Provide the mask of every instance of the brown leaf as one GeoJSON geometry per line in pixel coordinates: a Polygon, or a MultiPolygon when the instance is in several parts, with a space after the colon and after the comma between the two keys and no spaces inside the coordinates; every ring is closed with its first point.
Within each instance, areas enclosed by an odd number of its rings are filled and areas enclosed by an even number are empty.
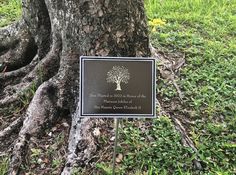
{"type": "Polygon", "coordinates": [[[53,127],[52,130],[52,132],[55,132],[57,129],[57,127],[53,127]]]}
{"type": "Polygon", "coordinates": [[[95,128],[93,132],[94,136],[96,136],[97,137],[101,135],[100,129],[99,128],[95,128]]]}
{"type": "Polygon", "coordinates": [[[47,164],[48,162],[49,164],[49,159],[46,158],[42,161],[47,164]]]}
{"type": "Polygon", "coordinates": [[[117,155],[119,156],[116,157],[116,162],[119,163],[122,161],[123,157],[123,155],[121,153],[117,155]]]}

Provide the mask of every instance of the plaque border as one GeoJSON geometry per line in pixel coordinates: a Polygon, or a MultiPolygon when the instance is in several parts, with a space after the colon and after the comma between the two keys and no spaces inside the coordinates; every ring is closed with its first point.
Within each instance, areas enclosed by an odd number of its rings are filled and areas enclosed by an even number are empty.
{"type": "Polygon", "coordinates": [[[83,117],[100,118],[155,118],[156,116],[156,61],[154,58],[148,57],[121,57],[93,56],[80,56],[80,84],[79,91],[79,117],[85,118],[83,117]],[[84,96],[83,90],[84,80],[84,62],[87,60],[92,60],[101,61],[105,60],[114,61],[131,61],[129,62],[136,61],[148,61],[152,62],[152,109],[152,114],[84,114],[83,111],[84,102],[83,104],[84,96]]]}

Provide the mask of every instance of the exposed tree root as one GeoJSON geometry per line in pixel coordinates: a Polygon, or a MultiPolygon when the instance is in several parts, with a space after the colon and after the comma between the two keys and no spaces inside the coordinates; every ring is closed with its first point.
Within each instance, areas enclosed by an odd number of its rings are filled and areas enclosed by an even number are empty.
{"type": "Polygon", "coordinates": [[[36,135],[41,131],[44,129],[54,121],[56,117],[58,117],[59,110],[56,105],[57,103],[57,92],[58,90],[53,78],[48,81],[43,83],[38,89],[35,94],[27,110],[25,119],[22,127],[19,133],[18,139],[13,149],[13,152],[9,167],[9,174],[15,175],[19,172],[21,164],[24,162],[25,152],[26,150],[31,137],[36,135]]]}
{"type": "MultiPolygon", "coordinates": [[[[13,83],[4,88],[3,91],[0,95],[2,98],[0,101],[0,107],[6,106],[12,103],[18,102],[21,95],[25,92],[33,88],[37,88],[42,82],[46,81],[51,77],[56,74],[57,71],[59,67],[59,60],[60,62],[59,56],[60,58],[59,53],[60,49],[57,49],[53,48],[53,50],[42,60],[35,66],[33,70],[24,77],[19,84],[13,85],[11,85],[15,83],[13,83]]],[[[20,73],[25,73],[23,72],[12,72],[12,76],[18,76],[15,74],[20,73]]],[[[35,60],[36,58],[34,60],[34,61],[31,66],[32,68],[34,64],[35,64],[37,60],[35,60]]],[[[31,67],[26,67],[25,70],[30,68],[31,67]]],[[[4,85],[0,85],[2,86],[4,87],[4,85]]],[[[8,76],[10,76],[9,73],[8,76]]]]}
{"type": "Polygon", "coordinates": [[[9,86],[4,89],[4,95],[2,95],[2,99],[0,101],[0,107],[5,107],[10,105],[11,104],[16,104],[20,102],[22,96],[23,98],[25,94],[26,96],[28,92],[32,91],[38,87],[35,85],[39,83],[39,80],[35,79],[34,81],[28,82],[23,82],[13,86],[9,86]]]}
{"type": "Polygon", "coordinates": [[[61,43],[57,41],[52,45],[51,49],[45,57],[41,58],[44,54],[40,53],[36,54],[36,48],[31,36],[28,32],[27,28],[22,27],[24,23],[17,23],[9,27],[5,28],[0,31],[0,42],[1,40],[0,48],[0,64],[4,67],[4,71],[0,75],[1,84],[0,97],[0,106],[1,108],[18,102],[22,95],[28,91],[33,91],[37,89],[27,110],[25,115],[16,120],[6,128],[0,132],[0,140],[2,140],[20,128],[19,134],[13,149],[11,160],[9,166],[9,174],[18,174],[20,170],[20,166],[24,163],[25,156],[31,137],[36,136],[51,124],[55,119],[59,118],[60,110],[58,106],[58,98],[60,97],[58,87],[58,82],[57,80],[60,75],[56,75],[58,71],[60,63],[61,43]]]}
{"type": "Polygon", "coordinates": [[[25,66],[13,71],[0,73],[0,82],[2,82],[2,87],[4,83],[5,86],[15,84],[20,82],[18,81],[22,79],[22,77],[23,77],[31,71],[32,71],[32,70],[38,63],[40,61],[38,55],[36,55],[31,62],[31,63],[25,66]]]}
{"type": "Polygon", "coordinates": [[[29,90],[37,89],[31,102],[26,112],[25,118],[24,122],[19,119],[10,125],[0,133],[0,138],[4,138],[7,135],[9,135],[23,122],[23,125],[20,131],[13,150],[12,156],[9,167],[9,174],[18,174],[20,169],[21,164],[24,163],[24,159],[27,148],[29,143],[32,136],[37,136],[40,132],[51,124],[55,119],[59,117],[60,110],[57,104],[59,95],[58,84],[57,80],[59,75],[55,75],[58,72],[60,60],[60,55],[61,50],[59,45],[53,45],[50,52],[40,61],[36,55],[29,65],[15,71],[9,72],[2,74],[0,78],[2,78],[4,83],[1,87],[4,87],[1,95],[0,106],[2,107],[17,102],[22,95],[29,90]],[[17,81],[16,81],[15,77],[20,77],[18,76],[22,77],[17,81]],[[12,78],[11,81],[5,79],[7,78],[12,78]]]}
{"type": "Polygon", "coordinates": [[[184,96],[178,85],[176,81],[176,72],[178,72],[180,68],[184,65],[185,61],[184,57],[182,58],[177,59],[177,61],[173,61],[171,60],[166,56],[164,54],[162,55],[158,53],[157,49],[155,49],[150,43],[150,49],[153,57],[158,59],[159,63],[160,63],[158,68],[159,68],[160,73],[163,78],[167,80],[171,81],[177,91],[181,104],[184,97],[184,96]]]}
{"type": "MultiPolygon", "coordinates": [[[[152,46],[150,44],[150,49],[153,56],[159,59],[158,61],[160,61],[161,65],[159,68],[160,73],[163,78],[171,81],[176,89],[177,92],[181,101],[180,101],[182,104],[182,100],[184,96],[176,82],[175,78],[176,76],[174,72],[176,72],[184,65],[185,61],[186,60],[181,59],[175,63],[172,62],[162,56],[158,54],[156,49],[152,46]]],[[[161,105],[158,100],[157,102],[160,109],[160,114],[158,115],[163,115],[167,116],[172,119],[173,122],[176,129],[181,135],[182,140],[182,144],[186,147],[190,147],[196,154],[198,151],[190,137],[189,137],[187,132],[184,127],[178,119],[173,116],[170,115],[163,110],[165,109],[162,109],[161,105]]],[[[201,170],[202,170],[202,166],[199,160],[194,158],[193,163],[196,169],[201,170]]]]}
{"type": "Polygon", "coordinates": [[[20,117],[18,118],[14,121],[7,127],[3,130],[1,131],[0,132],[0,141],[3,141],[4,139],[12,134],[12,132],[19,130],[20,126],[21,127],[23,123],[23,117],[20,117]]]}
{"type": "Polygon", "coordinates": [[[8,49],[1,57],[0,55],[0,63],[2,68],[4,68],[4,71],[8,71],[17,70],[17,69],[26,65],[33,59],[37,52],[37,48],[35,44],[33,39],[28,31],[25,31],[25,33],[22,33],[21,36],[22,37],[20,41],[13,47],[8,49]]]}
{"type": "Polygon", "coordinates": [[[28,28],[23,21],[18,21],[6,27],[0,29],[0,53],[4,50],[5,50],[12,47],[18,42],[19,38],[19,34],[23,31],[28,30],[28,28]]]}
{"type": "MultiPolygon", "coordinates": [[[[176,81],[173,77],[175,76],[172,76],[171,80],[174,86],[175,87],[179,97],[181,101],[181,104],[183,99],[184,97],[184,96],[177,83],[176,82],[176,81]]],[[[173,75],[175,74],[173,73],[172,73],[173,75]]],[[[172,70],[172,72],[173,72],[173,71],[172,70]]]]}
{"type": "Polygon", "coordinates": [[[22,80],[22,82],[31,82],[33,79],[37,87],[43,82],[46,81],[57,73],[59,68],[60,62],[60,49],[58,48],[52,48],[50,52],[46,55],[46,57],[39,62],[32,71],[25,76],[22,80]]]}
{"type": "Polygon", "coordinates": [[[12,155],[11,160],[9,167],[8,172],[9,175],[16,175],[20,172],[19,171],[20,166],[24,160],[25,152],[25,151],[27,148],[29,139],[30,139],[29,135],[25,134],[26,135],[19,135],[15,145],[14,148],[12,155]]]}
{"type": "MultiPolygon", "coordinates": [[[[189,136],[188,135],[184,127],[178,119],[174,117],[171,117],[177,131],[178,130],[180,133],[182,138],[182,142],[185,147],[191,147],[195,153],[198,153],[198,151],[196,147],[195,147],[193,142],[189,136]]],[[[196,169],[201,170],[203,169],[201,164],[199,160],[195,159],[194,158],[193,163],[196,169]]]]}
{"type": "MultiPolygon", "coordinates": [[[[0,107],[8,106],[13,103],[19,102],[20,97],[29,90],[33,91],[32,87],[33,88],[38,89],[37,90],[28,108],[25,116],[18,119],[2,131],[0,133],[0,140],[10,135],[14,131],[18,129],[24,123],[19,133],[19,135],[13,150],[11,161],[9,167],[9,174],[16,174],[19,172],[21,164],[24,162],[25,153],[29,142],[31,137],[36,135],[39,133],[53,121],[60,111],[57,106],[58,96],[58,90],[55,75],[58,71],[60,60],[60,48],[53,46],[50,52],[40,61],[37,54],[31,62],[31,63],[14,71],[3,73],[0,74],[2,92],[0,92],[0,107]],[[23,123],[23,118],[25,119],[23,123]]],[[[27,47],[26,50],[30,50],[27,47]]]]}

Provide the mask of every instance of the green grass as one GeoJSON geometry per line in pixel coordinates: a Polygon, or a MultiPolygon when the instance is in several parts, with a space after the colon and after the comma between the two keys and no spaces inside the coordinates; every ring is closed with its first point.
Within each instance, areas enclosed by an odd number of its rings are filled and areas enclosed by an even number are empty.
{"type": "MultiPolygon", "coordinates": [[[[151,42],[158,50],[168,55],[172,55],[176,53],[180,55],[185,55],[186,64],[180,72],[178,83],[185,97],[179,111],[187,111],[190,120],[196,123],[189,128],[190,136],[194,142],[198,150],[197,154],[193,153],[191,149],[186,148],[181,145],[181,139],[179,133],[176,132],[171,121],[163,115],[160,119],[153,120],[152,126],[143,132],[139,125],[133,122],[128,122],[121,134],[122,136],[121,146],[119,151],[124,155],[124,159],[118,167],[120,174],[151,174],[205,174],[230,175],[236,174],[236,75],[236,1],[222,0],[145,0],[145,4],[149,21],[151,26],[150,30],[151,42]],[[203,166],[203,170],[199,171],[195,170],[191,162],[195,157],[199,158],[203,166]],[[156,27],[153,23],[153,19],[156,19],[156,27]],[[150,140],[146,138],[155,138],[150,140]]],[[[158,86],[158,93],[164,103],[169,103],[177,97],[177,93],[174,87],[165,80],[160,79],[158,86]]]]}
{"type": "Polygon", "coordinates": [[[9,159],[6,157],[0,157],[0,175],[6,175],[8,170],[8,163],[9,159]]]}
{"type": "Polygon", "coordinates": [[[191,149],[182,146],[181,141],[181,137],[176,131],[170,119],[164,116],[163,116],[156,120],[155,120],[147,125],[143,123],[141,126],[136,123],[130,122],[126,123],[126,128],[122,132],[123,138],[124,140],[120,148],[123,153],[125,157],[122,163],[123,174],[129,170],[131,175],[136,172],[144,173],[145,172],[149,174],[168,173],[174,174],[179,172],[179,169],[190,169],[192,165],[192,159],[195,157],[191,149]],[[192,157],[189,155],[193,155],[192,157]]]}
{"type": "Polygon", "coordinates": [[[0,0],[0,27],[3,27],[20,18],[21,14],[21,0],[0,0]]]}
{"type": "MultiPolygon", "coordinates": [[[[164,20],[166,24],[156,26],[155,31],[152,28],[151,37],[151,41],[156,48],[166,54],[182,53],[185,57],[186,61],[185,67],[181,70],[179,84],[185,96],[183,105],[180,110],[188,111],[190,121],[195,121],[195,125],[190,128],[190,135],[198,150],[198,156],[202,162],[204,170],[200,172],[195,171],[190,162],[196,155],[189,153],[189,150],[180,145],[179,134],[175,132],[168,127],[161,127],[155,130],[156,126],[161,125],[164,120],[160,119],[152,122],[155,124],[148,132],[147,136],[156,135],[155,146],[151,146],[148,141],[142,142],[139,137],[135,139],[137,143],[130,143],[130,147],[134,146],[134,150],[130,150],[130,154],[134,154],[134,158],[130,160],[130,165],[124,160],[122,166],[127,166],[131,169],[138,168],[140,172],[146,171],[152,174],[200,174],[236,174],[236,149],[235,145],[236,137],[236,69],[236,1],[220,0],[184,0],[180,1],[174,0],[146,0],[146,7],[149,20],[158,19],[164,20]],[[160,133],[166,134],[164,143],[161,138],[160,133]],[[137,151],[137,145],[142,144],[141,150],[137,151]],[[173,133],[174,136],[170,137],[167,133],[173,133]],[[185,161],[180,161],[179,159],[185,159],[185,161]],[[167,145],[172,142],[172,146],[167,145]]],[[[164,102],[168,103],[174,99],[177,95],[175,89],[163,80],[158,86],[158,92],[164,102]]],[[[132,133],[139,132],[139,128],[134,126],[128,135],[132,135],[132,133]]],[[[124,134],[124,142],[133,140],[124,134]]]]}

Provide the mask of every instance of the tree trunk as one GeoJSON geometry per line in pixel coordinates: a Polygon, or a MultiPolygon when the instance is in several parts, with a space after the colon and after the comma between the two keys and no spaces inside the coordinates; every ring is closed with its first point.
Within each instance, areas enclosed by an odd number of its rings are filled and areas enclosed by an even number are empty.
{"type": "MultiPolygon", "coordinates": [[[[11,104],[17,104],[19,100],[21,93],[36,87],[37,89],[30,103],[26,112],[16,124],[20,129],[18,138],[13,149],[10,165],[9,174],[16,174],[20,171],[20,166],[24,161],[24,152],[31,137],[35,136],[57,119],[60,119],[61,115],[69,112],[72,121],[68,149],[68,159],[62,174],[70,174],[76,158],[81,163],[87,160],[91,155],[95,153],[96,147],[93,143],[93,139],[89,129],[95,120],[89,119],[80,119],[77,114],[77,109],[79,90],[79,56],[84,55],[111,56],[130,56],[135,57],[150,56],[148,34],[145,17],[143,0],[127,0],[123,1],[117,0],[65,0],[61,1],[45,0],[22,0],[23,14],[22,19],[18,22],[10,26],[0,30],[0,60],[2,73],[0,73],[0,108],[4,109],[11,104]],[[77,152],[76,151],[84,141],[89,141],[86,147],[77,152]]],[[[15,127],[7,127],[0,132],[0,141],[7,137],[15,127]]]]}

